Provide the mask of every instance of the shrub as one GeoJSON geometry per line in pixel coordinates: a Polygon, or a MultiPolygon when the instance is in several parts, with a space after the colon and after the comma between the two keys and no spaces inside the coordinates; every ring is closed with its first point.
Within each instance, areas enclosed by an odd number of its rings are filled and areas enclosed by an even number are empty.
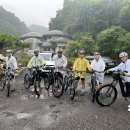
{"type": "Polygon", "coordinates": [[[26,67],[31,57],[30,55],[25,52],[21,51],[19,51],[14,54],[14,55],[17,60],[18,65],[21,65],[22,67],[26,67]]]}

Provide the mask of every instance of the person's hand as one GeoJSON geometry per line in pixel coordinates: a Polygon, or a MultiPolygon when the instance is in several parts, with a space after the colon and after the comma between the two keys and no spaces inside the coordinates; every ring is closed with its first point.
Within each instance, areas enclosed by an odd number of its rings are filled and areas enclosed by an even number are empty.
{"type": "Polygon", "coordinates": [[[109,68],[107,71],[107,73],[111,73],[112,72],[109,68]]]}

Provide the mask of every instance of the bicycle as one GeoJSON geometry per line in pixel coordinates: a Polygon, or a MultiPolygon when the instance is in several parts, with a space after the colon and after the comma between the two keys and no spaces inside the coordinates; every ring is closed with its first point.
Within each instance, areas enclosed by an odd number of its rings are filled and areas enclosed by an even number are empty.
{"type": "Polygon", "coordinates": [[[31,85],[33,85],[32,81],[33,73],[32,69],[29,69],[30,72],[29,73],[25,73],[24,80],[24,87],[27,89],[29,89],[31,85]]]}
{"type": "Polygon", "coordinates": [[[45,87],[48,91],[51,85],[52,87],[52,91],[53,95],[57,98],[61,97],[63,95],[64,89],[63,79],[62,77],[61,79],[62,75],[57,68],[56,70],[55,67],[46,67],[46,70],[49,70],[48,74],[49,74],[48,78],[48,82],[49,82],[47,86],[45,86],[45,87]]]}
{"type": "Polygon", "coordinates": [[[74,72],[71,70],[66,70],[68,74],[69,75],[65,77],[65,82],[66,86],[65,89],[65,93],[69,88],[69,95],[72,101],[74,98],[76,93],[75,90],[75,81],[74,72]]]}
{"type": "Polygon", "coordinates": [[[114,72],[113,73],[113,79],[112,83],[104,85],[97,91],[96,96],[96,100],[98,104],[105,107],[109,106],[114,103],[117,97],[117,91],[116,86],[119,81],[119,83],[121,92],[123,97],[127,98],[126,92],[125,88],[126,90],[126,84],[125,86],[126,81],[124,76],[124,72],[123,72],[119,70],[114,72]],[[101,91],[103,92],[101,95],[101,91]]]}
{"type": "Polygon", "coordinates": [[[100,84],[98,80],[96,80],[96,73],[103,73],[95,70],[92,70],[92,74],[93,73],[91,77],[91,81],[89,85],[90,87],[91,99],[92,103],[94,103],[96,96],[96,86],[99,86],[100,84]]]}
{"type": "Polygon", "coordinates": [[[11,89],[11,85],[10,81],[12,80],[11,74],[11,70],[9,66],[8,68],[3,68],[3,73],[1,81],[1,90],[3,91],[5,88],[6,86],[7,90],[7,97],[11,96],[10,95],[11,89]]]}

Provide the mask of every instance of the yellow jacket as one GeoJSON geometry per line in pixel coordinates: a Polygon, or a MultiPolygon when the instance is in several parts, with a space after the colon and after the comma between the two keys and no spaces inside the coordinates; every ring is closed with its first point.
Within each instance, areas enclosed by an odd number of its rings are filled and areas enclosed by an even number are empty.
{"type": "Polygon", "coordinates": [[[90,69],[90,65],[88,61],[88,59],[87,61],[84,57],[83,59],[79,58],[75,60],[73,68],[75,71],[87,71],[85,70],[90,69]]]}
{"type": "Polygon", "coordinates": [[[35,56],[32,57],[27,66],[29,68],[39,66],[41,66],[45,64],[45,62],[42,56],[38,55],[37,57],[35,56]]]}

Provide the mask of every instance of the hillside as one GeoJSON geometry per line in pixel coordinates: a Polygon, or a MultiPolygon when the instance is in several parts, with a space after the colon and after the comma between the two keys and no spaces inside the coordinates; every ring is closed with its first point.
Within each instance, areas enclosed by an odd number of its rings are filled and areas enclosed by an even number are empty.
{"type": "Polygon", "coordinates": [[[12,13],[7,11],[2,7],[0,7],[0,34],[4,34],[18,37],[24,34],[25,33],[29,32],[29,30],[24,23],[25,22],[21,22],[19,18],[17,17],[12,13]]]}
{"type": "Polygon", "coordinates": [[[36,25],[32,25],[30,26],[29,27],[30,31],[35,32],[37,32],[43,34],[48,31],[48,28],[44,27],[45,26],[36,25]]]}

